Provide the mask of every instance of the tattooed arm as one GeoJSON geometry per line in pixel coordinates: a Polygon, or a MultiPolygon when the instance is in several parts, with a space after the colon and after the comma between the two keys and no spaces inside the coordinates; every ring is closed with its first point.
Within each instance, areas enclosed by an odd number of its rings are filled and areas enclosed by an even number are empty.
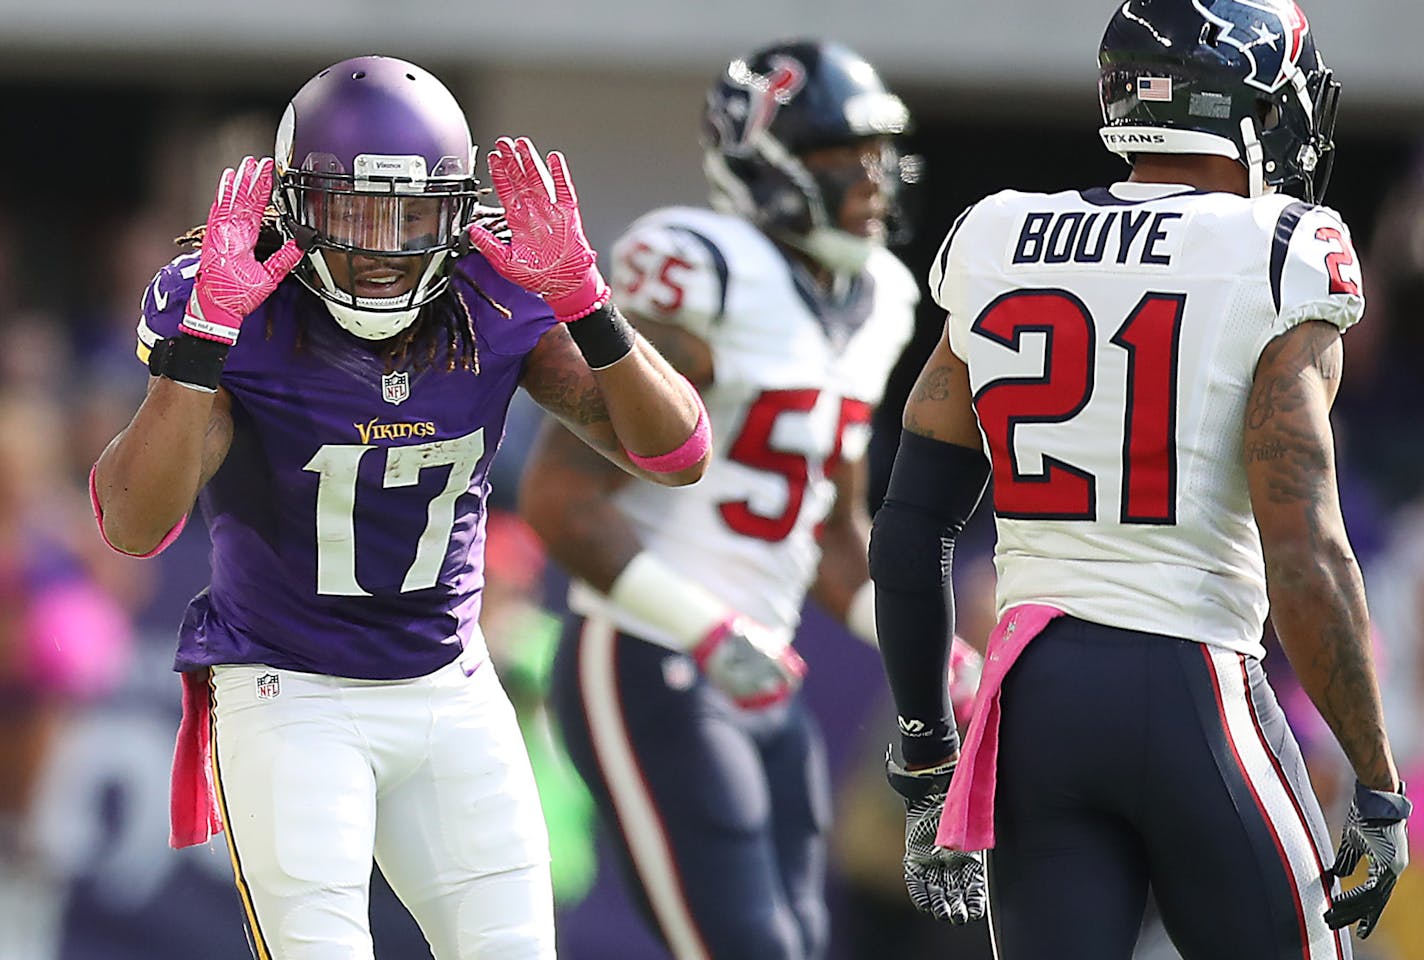
{"type": "Polygon", "coordinates": [[[640,335],[629,355],[601,370],[591,370],[562,323],[550,328],[527,358],[522,384],[531,397],[595,450],[627,472],[663,485],[681,486],[699,479],[710,457],[710,447],[698,462],[676,472],[658,473],[639,469],[626,454],[629,449],[643,456],[657,456],[679,448],[693,433],[699,413],[698,401],[671,365],[640,335]]]}
{"type": "Polygon", "coordinates": [[[93,484],[101,530],[107,542],[120,551],[137,556],[148,555],[190,512],[198,494],[222,464],[232,443],[233,429],[230,393],[221,387],[214,393],[199,392],[164,377],[151,377],[146,396],[129,425],[110,442],[95,465],[93,484]]]}
{"type": "Polygon", "coordinates": [[[1264,551],[1272,620],[1283,647],[1303,687],[1336,736],[1362,784],[1374,789],[1396,791],[1400,782],[1387,740],[1369,640],[1369,622],[1362,576],[1345,531],[1339,505],[1329,412],[1339,386],[1343,357],[1339,330],[1323,321],[1309,321],[1269,343],[1257,366],[1246,414],[1243,449],[1251,499],[1264,551]]]}
{"type": "Polygon", "coordinates": [[[973,407],[967,365],[951,351],[946,336],[942,336],[921,371],[912,389],[903,414],[902,425],[908,431],[931,439],[981,450],[982,440],[973,407]]]}
{"type": "MultiPolygon", "coordinates": [[[[614,437],[600,391],[567,335],[558,338],[555,327],[538,349],[557,355],[558,360],[544,360],[525,377],[525,388],[563,423],[546,423],[536,440],[523,473],[519,495],[521,512],[548,546],[552,556],[567,571],[605,593],[641,547],[636,534],[611,501],[614,493],[639,472],[629,461],[614,437]]],[[[680,372],[696,383],[711,381],[711,353],[704,341],[675,327],[638,320],[639,332],[647,331],[662,355],[680,372]]]]}

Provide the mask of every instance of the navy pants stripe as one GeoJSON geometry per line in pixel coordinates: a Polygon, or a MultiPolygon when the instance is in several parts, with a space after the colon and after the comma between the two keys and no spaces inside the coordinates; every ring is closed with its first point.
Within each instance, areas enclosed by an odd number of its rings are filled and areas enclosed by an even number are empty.
{"type": "Polygon", "coordinates": [[[1307,781],[1303,759],[1258,661],[1191,641],[1111,628],[1066,617],[1054,621],[1027,648],[1009,672],[1002,689],[995,824],[997,843],[990,859],[991,918],[1000,960],[1129,960],[1151,885],[1167,931],[1186,960],[1349,960],[1349,940],[1327,929],[1322,917],[1335,887],[1322,876],[1330,857],[1323,817],[1307,781]]]}
{"type": "Polygon", "coordinates": [[[799,700],[765,710],[741,711],[706,683],[688,657],[615,630],[604,622],[574,618],[568,624],[554,666],[552,701],[569,754],[597,800],[604,823],[617,840],[624,868],[649,921],[678,960],[816,960],[826,953],[829,926],[824,901],[825,849],[830,807],[830,785],[824,746],[813,720],[799,700]]]}

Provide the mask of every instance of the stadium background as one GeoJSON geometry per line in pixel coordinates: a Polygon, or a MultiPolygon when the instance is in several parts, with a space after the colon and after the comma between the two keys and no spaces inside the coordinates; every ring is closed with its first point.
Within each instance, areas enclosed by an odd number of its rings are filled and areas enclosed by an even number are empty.
{"type": "MultiPolygon", "coordinates": [[[[982,194],[1004,187],[1058,189],[1113,180],[1124,168],[1098,145],[1093,50],[1112,7],[1098,0],[731,0],[705,5],[619,0],[593,5],[540,0],[488,5],[439,0],[320,0],[209,5],[157,0],[0,0],[0,387],[0,530],[44,517],[133,624],[132,642],[116,646],[111,671],[85,689],[18,697],[0,722],[25,725],[28,703],[48,730],[26,816],[0,814],[0,900],[27,870],[45,901],[57,905],[53,952],[17,955],[15,960],[245,957],[225,851],[217,846],[175,853],[166,848],[167,767],[179,698],[170,663],[174,629],[186,600],[204,584],[206,543],[195,528],[156,563],[128,563],[96,551],[81,488],[88,465],[137,404],[145,377],[130,351],[139,295],[156,268],[173,254],[171,239],[204,216],[217,172],[246,153],[266,154],[286,97],[319,68],[346,56],[376,52],[411,58],[443,78],[463,103],[478,143],[515,133],[569,153],[591,238],[602,251],[641,210],[667,203],[702,203],[698,119],[704,91],[726,58],[782,36],[812,35],[841,40],[866,55],[910,105],[916,124],[907,146],[926,158],[924,183],[906,198],[918,230],[901,254],[920,277],[953,215],[982,194]]],[[[1366,570],[1378,631],[1392,731],[1405,768],[1424,775],[1424,631],[1418,626],[1424,594],[1424,447],[1420,304],[1424,302],[1424,56],[1424,6],[1388,0],[1317,3],[1308,11],[1320,45],[1345,86],[1331,202],[1352,226],[1371,298],[1368,320],[1348,338],[1346,382],[1337,412],[1348,523],[1366,570]]],[[[831,869],[836,960],[871,954],[860,945],[904,921],[894,800],[877,782],[886,708],[875,656],[811,609],[800,640],[813,669],[807,692],[828,730],[843,824],[831,869]]],[[[636,925],[605,861],[586,895],[562,910],[562,956],[575,960],[639,960],[660,955],[636,925]]],[[[1282,668],[1271,666],[1318,778],[1332,825],[1341,821],[1340,759],[1282,668]]],[[[1424,883],[1414,874],[1402,884],[1383,931],[1360,955],[1395,960],[1424,956],[1424,883]]],[[[893,377],[871,458],[877,492],[882,485],[901,400],[943,320],[927,301],[916,338],[893,377]]],[[[968,631],[982,640],[987,531],[980,518],[959,567],[968,631]]],[[[412,957],[418,939],[387,893],[374,904],[379,953],[412,957]]],[[[534,412],[515,416],[495,483],[506,506],[534,412]]],[[[25,541],[0,538],[0,572],[24,564],[25,541]]],[[[0,690],[18,641],[0,629],[0,690]]],[[[27,764],[0,746],[0,768],[14,780],[27,764]]],[[[548,573],[543,600],[560,606],[558,573],[548,573]]]]}

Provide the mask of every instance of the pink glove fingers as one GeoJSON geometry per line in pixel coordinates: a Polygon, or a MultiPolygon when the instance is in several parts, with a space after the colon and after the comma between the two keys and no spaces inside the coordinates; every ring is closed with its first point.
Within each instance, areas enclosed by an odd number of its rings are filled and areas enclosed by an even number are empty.
{"type": "Polygon", "coordinates": [[[223,218],[226,214],[233,188],[236,172],[234,168],[228,167],[224,171],[220,180],[214,201],[210,209],[209,222],[223,218]]]}
{"type": "Polygon", "coordinates": [[[273,161],[269,158],[263,158],[254,162],[250,169],[244,160],[245,177],[240,179],[243,189],[240,205],[244,212],[259,224],[271,197],[273,161]]]}
{"type": "Polygon", "coordinates": [[[291,239],[263,263],[255,259],[254,250],[271,194],[273,179],[273,160],[248,156],[236,167],[224,170],[209,215],[202,245],[198,275],[180,329],[189,334],[230,343],[236,342],[242,319],[256,309],[294,267],[304,254],[291,239]]]}
{"type": "MultiPolygon", "coordinates": [[[[498,148],[488,154],[486,160],[490,173],[491,182],[501,202],[508,211],[515,203],[517,190],[512,175],[511,164],[512,144],[509,152],[498,148]]],[[[499,143],[505,142],[503,137],[499,143]]]]}
{"type": "Polygon", "coordinates": [[[503,205],[510,236],[507,244],[474,223],[466,228],[471,242],[504,277],[543,297],[561,322],[580,318],[608,301],[608,288],[595,266],[596,257],[584,235],[577,205],[577,197],[564,155],[555,153],[545,160],[526,136],[513,140],[501,137],[487,157],[491,178],[503,205]]]}
{"type": "Polygon", "coordinates": [[[467,227],[467,234],[471,242],[490,263],[503,274],[509,269],[509,250],[505,243],[479,224],[472,224],[467,227]]]}
{"type": "Polygon", "coordinates": [[[269,278],[271,285],[268,292],[276,287],[296,265],[303,256],[303,252],[294,240],[288,240],[284,245],[271,255],[262,265],[269,278]]]}
{"type": "Polygon", "coordinates": [[[534,148],[532,142],[527,138],[521,137],[516,143],[519,151],[521,166],[526,176],[527,190],[551,203],[555,203],[557,194],[553,187],[551,175],[543,159],[534,148]],[[542,194],[538,193],[542,189],[542,194]]]}
{"type": "Polygon", "coordinates": [[[549,154],[549,168],[553,183],[555,202],[562,206],[576,206],[578,201],[576,192],[568,173],[564,155],[558,151],[554,151],[549,154]]]}

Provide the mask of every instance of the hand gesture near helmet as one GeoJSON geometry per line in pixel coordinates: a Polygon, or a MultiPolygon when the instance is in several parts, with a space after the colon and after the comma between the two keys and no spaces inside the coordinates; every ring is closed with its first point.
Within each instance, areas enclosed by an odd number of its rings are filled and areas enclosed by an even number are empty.
{"type": "Polygon", "coordinates": [[[500,137],[487,159],[491,180],[503,206],[510,235],[506,243],[477,222],[466,229],[472,243],[502,276],[545,298],[559,322],[578,320],[608,302],[611,291],[595,265],[596,257],[584,233],[576,195],[563,154],[556,151],[549,153],[546,165],[528,138],[513,139],[500,137]]]}
{"type": "Polygon", "coordinates": [[[267,298],[303,255],[295,240],[289,240],[263,263],[256,260],[254,251],[272,192],[273,159],[245,157],[237,168],[224,170],[207,219],[201,247],[198,275],[179,328],[181,332],[231,345],[237,341],[242,320],[267,298]]]}

